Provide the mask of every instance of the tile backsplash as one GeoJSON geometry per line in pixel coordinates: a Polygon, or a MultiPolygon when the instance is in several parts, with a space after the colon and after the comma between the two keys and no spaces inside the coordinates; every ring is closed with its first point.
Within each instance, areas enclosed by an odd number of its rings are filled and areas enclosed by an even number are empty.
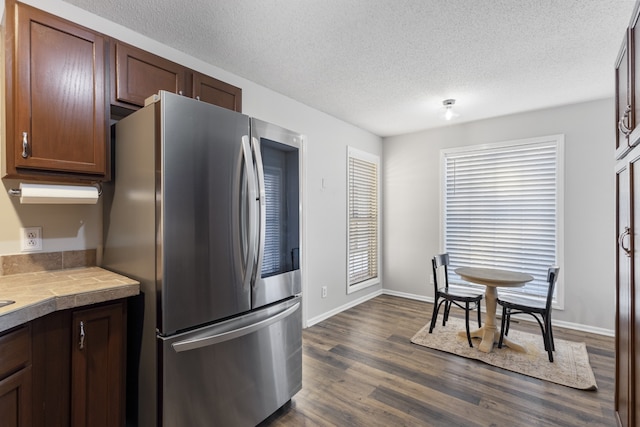
{"type": "Polygon", "coordinates": [[[49,271],[83,267],[96,266],[96,249],[88,249],[86,250],[64,251],[58,252],[5,255],[0,256],[0,276],[4,276],[13,274],[28,273],[43,271],[49,271]]]}

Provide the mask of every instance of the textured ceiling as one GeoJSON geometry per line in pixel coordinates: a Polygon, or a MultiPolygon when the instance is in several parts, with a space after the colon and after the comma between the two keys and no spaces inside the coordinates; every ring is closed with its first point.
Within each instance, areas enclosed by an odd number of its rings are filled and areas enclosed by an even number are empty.
{"type": "Polygon", "coordinates": [[[634,6],[634,0],[259,0],[65,0],[70,3],[322,111],[384,137],[446,125],[441,116],[443,99],[456,98],[457,123],[536,109],[613,96],[614,90],[614,63],[634,6]]]}

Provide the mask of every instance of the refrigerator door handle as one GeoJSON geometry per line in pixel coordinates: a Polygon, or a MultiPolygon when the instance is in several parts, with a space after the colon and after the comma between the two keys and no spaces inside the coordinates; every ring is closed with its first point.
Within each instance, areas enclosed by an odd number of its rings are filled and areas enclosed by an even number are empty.
{"type": "Polygon", "coordinates": [[[252,333],[269,326],[287,317],[297,310],[300,306],[300,301],[281,312],[261,321],[229,331],[216,334],[210,336],[194,338],[181,341],[171,344],[176,353],[192,350],[232,340],[252,333]]]}
{"type": "Polygon", "coordinates": [[[253,155],[255,159],[256,171],[259,194],[259,235],[257,261],[256,270],[258,275],[261,275],[266,232],[266,196],[263,161],[258,138],[252,136],[252,141],[251,146],[253,155]]]}
{"type": "Polygon", "coordinates": [[[258,211],[256,213],[256,201],[259,197],[257,179],[254,167],[254,159],[251,150],[249,136],[242,136],[242,147],[244,159],[245,172],[247,177],[248,195],[248,213],[249,217],[247,234],[248,234],[246,261],[245,265],[246,267],[243,282],[244,289],[250,289],[253,277],[255,275],[257,260],[257,247],[258,231],[256,227],[258,211]]]}

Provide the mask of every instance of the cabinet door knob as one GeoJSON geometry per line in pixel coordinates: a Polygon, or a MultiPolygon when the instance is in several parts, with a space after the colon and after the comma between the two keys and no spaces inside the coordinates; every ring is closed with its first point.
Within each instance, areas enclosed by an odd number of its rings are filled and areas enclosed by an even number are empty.
{"type": "Polygon", "coordinates": [[[23,132],[22,135],[22,157],[26,159],[29,156],[28,151],[28,134],[27,132],[23,132]]]}
{"type": "Polygon", "coordinates": [[[80,333],[79,335],[80,337],[79,344],[79,348],[81,351],[84,347],[85,333],[84,326],[84,322],[82,321],[81,320],[79,325],[80,329],[80,333]]]}

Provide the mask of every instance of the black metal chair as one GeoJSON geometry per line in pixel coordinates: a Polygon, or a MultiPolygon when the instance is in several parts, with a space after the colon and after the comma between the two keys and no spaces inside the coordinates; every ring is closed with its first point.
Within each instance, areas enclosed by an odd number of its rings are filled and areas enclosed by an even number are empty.
{"type": "Polygon", "coordinates": [[[535,318],[539,325],[543,336],[544,343],[544,347],[548,354],[549,361],[553,363],[553,351],[555,351],[551,320],[552,304],[553,295],[559,270],[558,266],[553,266],[548,269],[547,276],[548,287],[546,299],[540,299],[539,301],[525,300],[513,295],[509,295],[499,296],[497,302],[502,308],[501,330],[498,348],[502,347],[504,336],[508,335],[510,324],[512,314],[528,314],[535,318]]]}
{"type": "Polygon", "coordinates": [[[481,328],[481,301],[483,297],[483,291],[470,288],[466,289],[458,287],[449,288],[448,275],[449,255],[446,253],[434,256],[432,262],[434,290],[434,305],[429,333],[432,333],[436,323],[440,306],[444,303],[443,324],[444,327],[448,319],[450,309],[453,304],[465,311],[465,322],[467,337],[470,347],[473,347],[470,334],[469,321],[469,312],[477,308],[478,324],[481,328]],[[439,286],[438,281],[438,272],[442,270],[442,276],[444,279],[444,286],[439,286]]]}

